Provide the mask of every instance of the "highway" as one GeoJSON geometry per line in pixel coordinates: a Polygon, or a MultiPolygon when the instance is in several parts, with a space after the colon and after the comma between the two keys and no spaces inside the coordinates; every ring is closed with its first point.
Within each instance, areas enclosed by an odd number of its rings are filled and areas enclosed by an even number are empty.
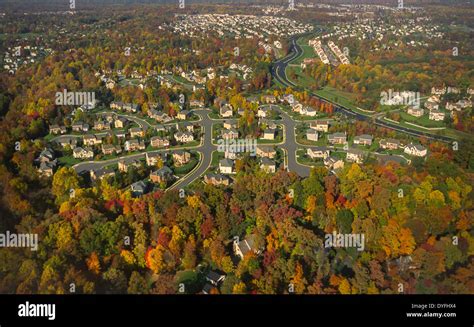
{"type": "MultiPolygon", "coordinates": [[[[334,105],[335,111],[341,113],[350,118],[363,121],[371,121],[378,126],[398,131],[404,133],[419,137],[424,137],[430,139],[451,143],[454,139],[446,136],[438,135],[417,130],[402,126],[382,120],[382,118],[378,117],[374,118],[370,116],[361,114],[334,102],[324,97],[318,95],[308,89],[305,89],[308,93],[322,101],[334,105]]],[[[290,62],[298,58],[303,52],[302,48],[296,43],[297,37],[290,38],[290,53],[285,57],[274,62],[271,68],[271,73],[273,78],[280,83],[285,86],[302,89],[304,89],[290,81],[286,75],[286,68],[290,62]]]]}

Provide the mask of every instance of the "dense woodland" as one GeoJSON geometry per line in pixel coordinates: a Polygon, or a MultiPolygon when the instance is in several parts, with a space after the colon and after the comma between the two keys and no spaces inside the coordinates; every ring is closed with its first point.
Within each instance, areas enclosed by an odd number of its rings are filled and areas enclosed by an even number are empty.
{"type": "MultiPolygon", "coordinates": [[[[283,170],[271,175],[261,171],[247,158],[237,163],[238,173],[234,184],[227,188],[208,186],[196,182],[182,199],[177,192],[155,192],[138,198],[106,181],[90,187],[70,168],[59,168],[51,179],[39,178],[33,160],[43,148],[48,124],[62,119],[71,108],[58,109],[53,105],[55,92],[59,89],[96,90],[104,104],[116,98],[139,103],[158,102],[164,106],[178,96],[176,91],[156,86],[145,90],[121,88],[108,92],[93,74],[97,69],[158,70],[176,65],[193,65],[197,68],[223,64],[230,60],[234,43],[209,39],[198,41],[180,41],[178,36],[152,33],[153,26],[146,28],[143,20],[131,21],[124,16],[121,30],[111,23],[106,32],[89,33],[91,25],[98,30],[105,25],[83,24],[88,32],[86,41],[67,34],[69,44],[51,41],[57,52],[40,63],[21,69],[13,76],[0,73],[0,230],[39,234],[39,251],[5,248],[0,250],[0,293],[70,293],[74,283],[76,293],[134,293],[166,294],[177,293],[179,283],[186,284],[185,293],[200,293],[208,270],[218,270],[228,275],[218,292],[226,294],[255,294],[288,293],[290,283],[296,293],[323,294],[398,293],[402,284],[404,293],[474,293],[474,174],[474,146],[472,141],[461,141],[458,152],[438,143],[431,143],[428,160],[414,160],[411,166],[372,163],[347,165],[337,177],[323,168],[314,169],[309,177],[304,179],[283,170]],[[324,234],[333,232],[366,234],[366,250],[324,248],[324,234]],[[237,235],[242,239],[254,234],[262,254],[250,254],[240,261],[232,255],[232,238],[237,235]],[[126,58],[119,55],[129,40],[146,43],[148,49],[126,58]],[[181,54],[177,48],[191,43],[199,49],[209,49],[197,58],[181,54]],[[77,43],[75,51],[59,51],[62,43],[65,48],[77,43]],[[75,198],[70,198],[70,189],[75,189],[75,198]],[[127,38],[120,36],[126,30],[127,38]]],[[[252,41],[241,43],[242,60],[255,69],[249,90],[261,90],[270,85],[268,70],[269,59],[262,54],[252,55],[252,41]]],[[[209,104],[219,97],[245,106],[239,82],[209,82],[204,97],[209,104]]],[[[34,21],[27,27],[9,23],[1,27],[3,34],[48,23],[34,21]]],[[[70,20],[57,20],[55,24],[75,24],[85,18],[76,17],[70,20]]],[[[363,124],[349,127],[361,131],[371,129],[363,124]]],[[[314,102],[304,94],[298,94],[298,98],[314,102]]],[[[254,125],[250,115],[249,134],[254,125]]],[[[331,113],[331,108],[318,108],[331,113]]]]}

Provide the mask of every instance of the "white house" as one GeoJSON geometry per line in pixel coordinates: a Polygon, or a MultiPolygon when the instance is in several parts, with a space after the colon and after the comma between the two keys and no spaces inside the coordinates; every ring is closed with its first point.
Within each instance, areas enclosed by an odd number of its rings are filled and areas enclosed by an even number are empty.
{"type": "Polygon", "coordinates": [[[412,143],[411,143],[405,147],[404,152],[410,155],[421,157],[422,157],[426,156],[427,152],[427,149],[420,145],[415,145],[412,143]]]}
{"type": "Polygon", "coordinates": [[[220,173],[225,174],[232,174],[233,172],[233,161],[228,159],[221,159],[219,163],[219,169],[220,173]]]}

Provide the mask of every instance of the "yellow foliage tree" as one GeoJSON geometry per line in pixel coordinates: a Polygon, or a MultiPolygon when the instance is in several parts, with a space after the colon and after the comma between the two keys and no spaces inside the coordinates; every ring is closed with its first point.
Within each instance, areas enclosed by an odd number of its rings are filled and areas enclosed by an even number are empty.
{"type": "Polygon", "coordinates": [[[100,261],[96,253],[94,251],[87,260],[86,258],[86,263],[89,270],[95,274],[99,274],[100,272],[100,261]]]}
{"type": "Polygon", "coordinates": [[[338,288],[340,293],[343,294],[351,294],[351,286],[349,282],[346,278],[343,278],[339,284],[338,288]]]}

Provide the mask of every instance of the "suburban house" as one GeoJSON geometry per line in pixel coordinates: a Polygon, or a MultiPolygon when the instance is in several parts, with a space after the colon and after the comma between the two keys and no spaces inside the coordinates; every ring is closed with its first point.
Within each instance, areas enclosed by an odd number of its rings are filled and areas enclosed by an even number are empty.
{"type": "Polygon", "coordinates": [[[106,120],[107,122],[111,123],[113,122],[115,118],[115,114],[114,113],[110,113],[108,112],[103,114],[102,113],[102,118],[106,120]]]}
{"type": "Polygon", "coordinates": [[[205,278],[206,278],[206,282],[207,281],[211,284],[217,287],[221,283],[225,280],[226,276],[217,272],[211,271],[209,271],[205,278]]]}
{"type": "Polygon", "coordinates": [[[128,103],[124,103],[122,109],[123,110],[128,112],[137,113],[139,109],[139,105],[138,104],[128,103]]]}
{"type": "Polygon", "coordinates": [[[194,140],[194,137],[192,133],[188,132],[176,132],[174,135],[175,140],[182,143],[186,143],[190,142],[194,140]]]}
{"type": "Polygon", "coordinates": [[[276,151],[273,147],[269,146],[260,146],[258,145],[256,149],[256,155],[259,157],[264,157],[272,159],[276,156],[276,151]]]}
{"type": "Polygon", "coordinates": [[[302,115],[310,116],[312,117],[316,116],[317,112],[314,108],[306,106],[304,106],[300,109],[299,113],[302,115]]]}
{"type": "Polygon", "coordinates": [[[407,111],[407,113],[411,115],[416,117],[420,117],[423,116],[424,112],[424,109],[416,107],[409,107],[407,111]]]}
{"type": "Polygon", "coordinates": [[[150,138],[150,143],[152,147],[168,147],[170,144],[169,140],[157,136],[150,138]]]}
{"type": "Polygon", "coordinates": [[[193,107],[200,107],[198,108],[204,107],[205,104],[204,101],[196,99],[192,99],[191,101],[190,99],[190,106],[193,107]]]}
{"type": "Polygon", "coordinates": [[[431,92],[431,94],[440,95],[442,95],[446,93],[446,87],[442,87],[436,88],[437,87],[432,87],[431,92]]]}
{"type": "Polygon", "coordinates": [[[373,135],[363,134],[361,135],[355,136],[354,139],[353,143],[359,145],[371,145],[373,141],[373,135]]]}
{"type": "Polygon", "coordinates": [[[183,129],[187,130],[189,132],[194,132],[194,125],[191,123],[187,122],[183,122],[181,126],[183,127],[183,129]]]}
{"type": "Polygon", "coordinates": [[[166,154],[162,153],[158,153],[146,152],[145,155],[146,162],[147,166],[156,166],[160,160],[164,163],[166,158],[166,154]]]}
{"type": "Polygon", "coordinates": [[[157,120],[159,120],[159,116],[161,112],[155,109],[151,108],[149,110],[148,108],[147,115],[151,118],[157,120]]]}
{"type": "Polygon", "coordinates": [[[303,105],[301,103],[295,102],[292,106],[292,111],[299,113],[300,113],[303,108],[303,105]]]}
{"type": "Polygon", "coordinates": [[[158,125],[153,126],[153,129],[157,132],[165,132],[166,130],[165,126],[161,124],[156,124],[158,125]]]}
{"type": "Polygon", "coordinates": [[[310,128],[315,130],[318,131],[324,132],[328,132],[329,126],[329,125],[328,121],[318,121],[320,120],[313,122],[310,123],[310,128]]]}
{"type": "Polygon", "coordinates": [[[140,141],[136,139],[132,139],[125,142],[125,146],[124,147],[126,151],[132,151],[145,150],[145,145],[144,141],[140,141]]]}
{"type": "Polygon", "coordinates": [[[275,138],[275,131],[277,130],[271,129],[266,129],[265,131],[264,129],[263,135],[263,139],[268,140],[274,140],[275,138]]]}
{"type": "Polygon", "coordinates": [[[273,95],[263,95],[262,97],[262,101],[266,103],[270,103],[273,104],[277,102],[277,98],[273,95]]]}
{"type": "Polygon", "coordinates": [[[232,128],[227,130],[222,130],[222,138],[225,139],[237,139],[239,135],[238,131],[236,129],[232,128]]]}
{"type": "Polygon", "coordinates": [[[242,259],[249,253],[260,254],[261,252],[257,246],[256,243],[256,236],[252,234],[252,235],[247,236],[244,240],[240,241],[239,240],[238,238],[235,238],[233,242],[233,248],[234,254],[242,259]]]}
{"type": "Polygon", "coordinates": [[[118,117],[118,118],[114,120],[114,127],[117,128],[124,128],[126,125],[128,120],[127,119],[122,117],[118,117]]]}
{"type": "Polygon", "coordinates": [[[187,110],[184,110],[180,111],[177,115],[177,119],[184,120],[188,119],[190,116],[190,112],[187,110]]]}
{"type": "Polygon", "coordinates": [[[226,120],[225,122],[224,120],[223,127],[225,129],[236,129],[237,127],[237,122],[233,122],[233,121],[226,120]]]}
{"type": "Polygon", "coordinates": [[[182,150],[178,150],[174,152],[173,152],[172,156],[174,164],[177,166],[181,166],[188,163],[191,159],[191,153],[187,151],[182,150]]]}
{"type": "Polygon", "coordinates": [[[232,160],[226,159],[221,159],[219,163],[219,171],[224,174],[232,174],[233,172],[233,167],[234,165],[232,160]]]}
{"type": "Polygon", "coordinates": [[[140,196],[145,194],[147,190],[147,186],[144,181],[139,181],[132,184],[131,185],[131,191],[133,196],[140,196]]]}
{"type": "Polygon", "coordinates": [[[330,154],[330,150],[325,147],[314,147],[312,148],[307,148],[307,156],[312,159],[321,158],[327,158],[330,154]]]}
{"type": "Polygon", "coordinates": [[[358,163],[359,164],[363,162],[364,158],[364,153],[362,150],[358,149],[349,149],[347,152],[346,160],[352,162],[358,163]]]}
{"type": "Polygon", "coordinates": [[[395,139],[384,139],[379,142],[380,146],[384,149],[395,150],[396,148],[397,150],[400,145],[400,141],[395,139]]]}
{"type": "Polygon", "coordinates": [[[431,110],[429,113],[429,118],[430,120],[439,121],[443,121],[445,118],[445,113],[439,110],[431,110]]]}
{"type": "Polygon", "coordinates": [[[110,109],[118,110],[122,110],[123,108],[124,103],[120,101],[112,101],[110,104],[110,109]]]}
{"type": "Polygon", "coordinates": [[[343,161],[340,159],[333,157],[329,156],[325,158],[324,159],[324,165],[330,170],[342,168],[344,167],[344,161],[343,161]]]}
{"type": "Polygon", "coordinates": [[[261,159],[261,163],[260,168],[266,172],[269,173],[275,173],[276,169],[276,163],[272,160],[268,158],[264,157],[261,159]]]}
{"type": "Polygon", "coordinates": [[[52,134],[65,134],[67,132],[67,128],[64,126],[60,126],[56,124],[54,124],[49,127],[49,133],[52,134]]]}
{"type": "Polygon", "coordinates": [[[60,146],[64,148],[68,146],[71,148],[75,148],[76,147],[78,142],[76,137],[62,137],[62,138],[57,141],[56,141],[60,146]]]}
{"type": "Polygon", "coordinates": [[[339,132],[337,133],[329,134],[328,137],[328,142],[331,144],[342,144],[346,143],[347,138],[346,133],[343,133],[339,132]]]}
{"type": "Polygon", "coordinates": [[[94,154],[94,153],[90,148],[86,148],[78,147],[73,150],[73,157],[77,159],[88,159],[93,158],[94,154]]]}
{"type": "Polygon", "coordinates": [[[233,113],[232,107],[228,104],[225,104],[220,107],[220,115],[225,118],[232,117],[233,113]]]}
{"type": "Polygon", "coordinates": [[[96,137],[95,135],[90,135],[90,134],[88,135],[84,135],[83,137],[83,141],[84,145],[89,146],[93,146],[97,144],[101,144],[102,142],[102,140],[101,139],[96,137]]]}
{"type": "Polygon", "coordinates": [[[44,148],[36,160],[36,161],[41,162],[49,162],[55,160],[55,156],[54,151],[50,148],[44,148]]]}
{"type": "Polygon", "coordinates": [[[308,129],[306,132],[306,136],[307,140],[314,141],[318,141],[318,131],[317,131],[313,129],[308,129]]]}
{"type": "Polygon", "coordinates": [[[113,89],[115,87],[116,83],[114,80],[110,79],[109,78],[106,82],[106,88],[109,89],[113,89]]]}
{"type": "Polygon", "coordinates": [[[432,100],[433,99],[429,99],[424,103],[424,107],[428,109],[429,110],[438,110],[439,108],[439,104],[437,102],[432,100]]]}
{"type": "Polygon", "coordinates": [[[462,111],[462,109],[464,109],[472,107],[472,101],[465,99],[461,99],[455,103],[447,102],[445,107],[446,109],[451,111],[455,110],[458,111],[462,111]]]}
{"type": "Polygon", "coordinates": [[[89,126],[88,124],[81,122],[83,121],[80,121],[73,123],[71,127],[73,132],[87,132],[89,130],[89,126]]]}
{"type": "Polygon", "coordinates": [[[224,152],[224,158],[230,159],[233,160],[237,159],[238,155],[239,157],[239,153],[236,148],[230,147],[228,147],[224,152]]]}
{"type": "Polygon", "coordinates": [[[94,124],[93,129],[96,130],[100,131],[105,130],[110,130],[111,128],[110,123],[104,120],[98,120],[94,122],[94,124]]]}
{"type": "Polygon", "coordinates": [[[101,149],[103,154],[106,155],[118,154],[122,152],[120,145],[104,144],[103,144],[101,149]]]}
{"type": "Polygon", "coordinates": [[[163,112],[158,112],[158,114],[153,118],[159,122],[165,123],[169,122],[173,120],[173,118],[169,116],[169,115],[163,112]]]}
{"type": "Polygon", "coordinates": [[[421,157],[422,157],[426,156],[427,152],[427,149],[420,145],[411,143],[405,147],[404,152],[410,155],[421,157]]]}
{"type": "Polygon", "coordinates": [[[141,166],[141,162],[139,160],[135,159],[123,159],[118,162],[118,170],[122,172],[128,172],[128,170],[130,167],[134,167],[138,168],[141,166]]]}
{"type": "Polygon", "coordinates": [[[264,118],[260,118],[258,123],[259,123],[260,127],[261,125],[265,125],[267,129],[275,129],[277,128],[277,124],[274,122],[270,120],[264,118]]]}
{"type": "Polygon", "coordinates": [[[52,176],[57,163],[55,159],[54,161],[48,162],[41,162],[39,168],[38,167],[38,172],[41,176],[50,177],[52,176]]]}
{"type": "Polygon", "coordinates": [[[131,128],[129,129],[130,137],[133,138],[140,137],[144,137],[144,132],[141,128],[135,127],[137,128],[131,128]]]}
{"type": "Polygon", "coordinates": [[[90,174],[91,180],[101,180],[115,175],[115,171],[111,168],[101,168],[97,170],[90,170],[90,174]]]}
{"type": "Polygon", "coordinates": [[[53,150],[49,148],[44,148],[42,152],[40,154],[36,161],[40,163],[38,170],[39,174],[43,176],[49,177],[53,175],[54,170],[57,164],[57,160],[55,159],[55,155],[53,150]]]}
{"type": "Polygon", "coordinates": [[[173,179],[173,174],[172,170],[168,167],[167,166],[163,166],[163,167],[155,171],[150,173],[150,180],[155,183],[167,183],[173,179]]]}
{"type": "Polygon", "coordinates": [[[258,109],[257,116],[257,117],[264,118],[266,118],[270,116],[271,110],[269,107],[261,107],[258,109]]]}
{"type": "Polygon", "coordinates": [[[126,132],[124,131],[114,131],[113,134],[110,130],[108,133],[108,137],[113,137],[114,135],[118,138],[122,138],[125,139],[126,137],[126,132]]]}
{"type": "Polygon", "coordinates": [[[223,185],[227,186],[230,185],[230,178],[224,175],[218,174],[213,174],[209,173],[204,176],[204,183],[214,185],[223,185]]]}

